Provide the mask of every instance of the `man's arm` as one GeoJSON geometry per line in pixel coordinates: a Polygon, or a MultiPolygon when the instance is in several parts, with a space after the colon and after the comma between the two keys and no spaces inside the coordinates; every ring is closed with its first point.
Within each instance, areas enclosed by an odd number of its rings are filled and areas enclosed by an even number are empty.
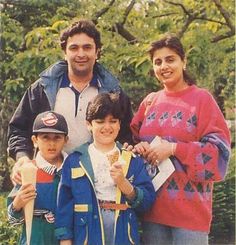
{"type": "Polygon", "coordinates": [[[50,107],[46,96],[41,86],[37,82],[27,89],[18,106],[9,123],[8,132],[8,148],[9,156],[16,160],[22,157],[26,156],[31,159],[33,155],[33,145],[31,139],[33,122],[38,113],[45,111],[50,109],[50,107]]]}
{"type": "Polygon", "coordinates": [[[9,156],[13,158],[16,162],[13,168],[11,176],[12,180],[15,184],[21,184],[21,177],[19,171],[20,166],[25,162],[26,162],[33,157],[33,145],[31,139],[33,122],[38,113],[51,109],[46,96],[40,84],[39,83],[35,83],[28,88],[21,100],[16,110],[9,123],[8,134],[8,150],[9,156]]]}
{"type": "Polygon", "coordinates": [[[32,116],[32,112],[30,106],[29,95],[29,91],[27,90],[22,98],[9,123],[8,132],[8,148],[9,156],[16,160],[17,160],[21,157],[26,156],[31,157],[32,155],[32,150],[33,148],[31,140],[32,124],[31,120],[32,116]]]}

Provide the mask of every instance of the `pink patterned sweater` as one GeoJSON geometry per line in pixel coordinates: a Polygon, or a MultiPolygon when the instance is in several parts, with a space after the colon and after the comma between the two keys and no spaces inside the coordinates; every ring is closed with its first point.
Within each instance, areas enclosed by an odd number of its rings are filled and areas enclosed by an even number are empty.
{"type": "Polygon", "coordinates": [[[175,156],[170,158],[175,166],[175,171],[158,191],[156,200],[151,210],[145,216],[143,220],[197,231],[202,231],[209,232],[212,216],[212,200],[213,182],[220,181],[225,177],[230,156],[230,134],[223,116],[217,104],[210,93],[193,85],[182,91],[174,93],[169,93],[163,90],[148,95],[142,102],[131,123],[131,127],[136,138],[140,141],[146,141],[151,142],[153,138],[157,135],[171,142],[177,142],[175,156]]]}

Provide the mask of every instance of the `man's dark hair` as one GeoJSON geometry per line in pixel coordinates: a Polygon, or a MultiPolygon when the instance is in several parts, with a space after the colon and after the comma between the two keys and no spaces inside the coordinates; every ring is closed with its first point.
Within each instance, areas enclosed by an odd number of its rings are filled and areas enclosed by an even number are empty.
{"type": "Polygon", "coordinates": [[[119,94],[115,93],[99,93],[93,100],[88,103],[88,105],[86,113],[86,120],[91,123],[93,119],[94,120],[99,119],[104,119],[106,116],[111,115],[115,118],[121,120],[123,116],[120,103],[119,94]]]}
{"type": "Polygon", "coordinates": [[[62,50],[66,51],[67,41],[69,37],[71,37],[76,34],[84,33],[88,35],[89,37],[93,38],[96,46],[96,49],[100,49],[102,46],[101,40],[100,33],[96,28],[95,24],[91,21],[87,20],[80,20],[76,22],[75,22],[61,33],[60,39],[60,43],[62,50]]]}

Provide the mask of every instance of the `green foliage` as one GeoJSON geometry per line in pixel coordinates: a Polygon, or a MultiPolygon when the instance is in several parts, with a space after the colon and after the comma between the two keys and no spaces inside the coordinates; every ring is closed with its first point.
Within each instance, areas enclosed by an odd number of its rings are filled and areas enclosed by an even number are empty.
{"type": "MultiPolygon", "coordinates": [[[[225,180],[223,182],[215,183],[214,187],[213,200],[213,217],[210,235],[210,243],[214,245],[215,244],[234,244],[235,240],[235,182],[235,178],[236,149],[234,146],[232,149],[230,162],[225,180]]],[[[235,125],[231,127],[231,135],[233,139],[234,145],[235,141],[235,125]]]]}
{"type": "Polygon", "coordinates": [[[6,208],[7,210],[6,201],[6,195],[5,193],[1,193],[0,196],[0,240],[2,245],[16,245],[19,238],[20,228],[21,227],[16,227],[10,226],[10,225],[7,220],[7,215],[6,208]]]}
{"type": "Polygon", "coordinates": [[[231,244],[235,239],[235,149],[233,149],[232,155],[230,163],[227,177],[225,181],[215,184],[214,192],[213,205],[213,220],[211,229],[211,233],[210,240],[213,245],[218,243],[223,244],[231,244]]]}
{"type": "MultiPolygon", "coordinates": [[[[184,45],[187,56],[187,67],[197,80],[199,86],[209,89],[213,94],[228,119],[235,120],[235,51],[235,8],[233,0],[225,0],[219,1],[220,7],[209,0],[203,1],[185,0],[169,1],[147,0],[128,1],[118,0],[114,1],[92,0],[21,0],[1,0],[1,21],[0,76],[2,83],[0,83],[0,123],[2,127],[0,135],[1,170],[8,172],[6,156],[7,139],[6,135],[8,122],[25,89],[36,80],[42,71],[57,60],[63,58],[63,54],[60,49],[59,42],[59,33],[70,23],[80,18],[90,18],[95,22],[102,35],[103,44],[101,62],[121,80],[121,85],[130,97],[135,112],[141,100],[151,91],[156,91],[161,88],[160,84],[150,75],[152,67],[147,52],[150,43],[159,38],[164,32],[173,32],[179,35],[184,45]]],[[[232,160],[226,181],[215,184],[214,209],[214,215],[211,242],[216,243],[216,238],[234,241],[234,210],[234,180],[235,173],[234,164],[232,160]]],[[[9,229],[9,239],[14,236],[14,230],[9,229]]],[[[1,234],[7,231],[6,224],[4,230],[1,234]]],[[[235,138],[233,138],[232,147],[235,143],[235,138]]]]}

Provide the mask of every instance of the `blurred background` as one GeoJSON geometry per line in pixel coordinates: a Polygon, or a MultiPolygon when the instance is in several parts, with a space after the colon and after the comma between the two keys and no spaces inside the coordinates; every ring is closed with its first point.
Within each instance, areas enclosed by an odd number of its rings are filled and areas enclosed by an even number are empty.
{"type": "Polygon", "coordinates": [[[210,244],[235,244],[235,2],[231,0],[178,0],[172,1],[156,0],[20,0],[0,0],[1,17],[0,22],[0,121],[0,237],[0,244],[15,244],[18,236],[18,230],[9,226],[6,219],[6,205],[5,198],[12,186],[10,179],[11,168],[14,163],[7,155],[7,129],[9,121],[26,88],[37,79],[39,74],[46,68],[57,60],[64,58],[59,45],[59,33],[71,23],[81,18],[92,19],[101,33],[103,46],[100,60],[120,81],[123,88],[131,99],[134,112],[140,102],[149,92],[160,89],[160,83],[152,76],[151,63],[147,54],[147,50],[150,43],[166,32],[177,33],[184,45],[188,61],[188,70],[196,78],[198,86],[208,88],[215,98],[227,120],[232,136],[232,155],[226,180],[215,184],[212,228],[210,235],[210,244]]]}

